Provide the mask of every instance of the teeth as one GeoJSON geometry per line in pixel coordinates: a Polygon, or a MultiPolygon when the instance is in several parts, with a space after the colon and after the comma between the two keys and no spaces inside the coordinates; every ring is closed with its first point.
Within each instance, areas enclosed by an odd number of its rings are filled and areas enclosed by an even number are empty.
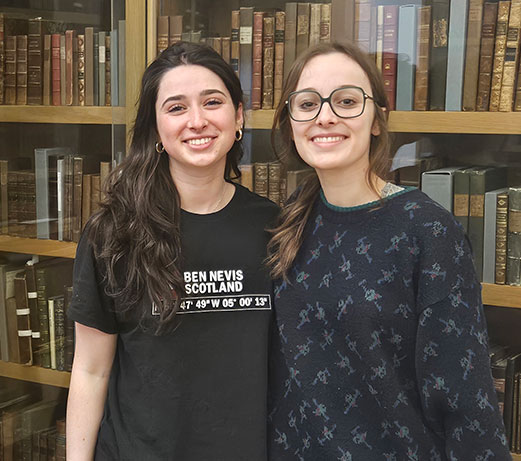
{"type": "Polygon", "coordinates": [[[207,137],[209,138],[204,138],[194,139],[188,140],[187,143],[191,145],[200,145],[205,144],[211,141],[212,138],[207,137]]]}
{"type": "Polygon", "coordinates": [[[341,141],[346,137],[340,136],[335,136],[333,137],[317,137],[313,138],[313,141],[316,142],[324,143],[331,142],[336,142],[341,141]]]}

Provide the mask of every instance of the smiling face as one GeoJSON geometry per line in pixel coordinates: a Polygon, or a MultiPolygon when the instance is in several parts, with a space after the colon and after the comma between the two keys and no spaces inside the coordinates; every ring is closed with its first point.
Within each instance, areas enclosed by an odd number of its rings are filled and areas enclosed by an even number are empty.
{"type": "Polygon", "coordinates": [[[235,132],[242,127],[243,119],[241,106],[236,110],[229,92],[220,77],[204,67],[197,65],[180,65],[166,72],[162,78],[158,90],[156,105],[156,120],[158,135],[169,157],[171,172],[190,171],[208,169],[224,170],[226,155],[235,142],[235,132]]]}
{"type": "MultiPolygon", "coordinates": [[[[369,167],[369,154],[371,139],[371,134],[378,135],[379,131],[375,118],[375,107],[373,102],[368,98],[363,114],[356,118],[346,119],[336,116],[328,103],[324,103],[317,118],[308,122],[298,122],[291,120],[292,135],[298,154],[309,165],[316,169],[318,173],[329,170],[352,172],[366,172],[369,167]]],[[[371,86],[368,78],[359,64],[345,54],[338,52],[334,52],[314,57],[305,65],[299,79],[295,91],[308,89],[317,91],[322,97],[327,98],[333,90],[349,85],[360,87],[370,96],[372,96],[371,86]]]]}

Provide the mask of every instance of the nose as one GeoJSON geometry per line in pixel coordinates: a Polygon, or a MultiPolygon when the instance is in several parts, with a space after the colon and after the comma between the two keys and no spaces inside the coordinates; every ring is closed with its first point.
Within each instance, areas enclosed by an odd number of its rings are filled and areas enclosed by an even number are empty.
{"type": "Polygon", "coordinates": [[[322,126],[332,125],[337,124],[338,118],[332,110],[329,102],[327,101],[323,103],[319,113],[316,119],[316,123],[322,126]]]}
{"type": "Polygon", "coordinates": [[[193,106],[189,112],[188,127],[194,130],[200,130],[204,128],[209,124],[205,116],[204,110],[198,106],[193,106]]]}

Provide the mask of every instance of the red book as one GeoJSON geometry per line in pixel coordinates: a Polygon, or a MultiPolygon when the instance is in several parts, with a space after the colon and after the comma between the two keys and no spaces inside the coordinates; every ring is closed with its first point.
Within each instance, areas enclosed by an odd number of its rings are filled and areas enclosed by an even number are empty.
{"type": "Polygon", "coordinates": [[[51,39],[51,58],[52,80],[52,104],[57,106],[61,105],[61,67],[60,58],[60,34],[52,34],[51,39]]]}
{"type": "Polygon", "coordinates": [[[388,98],[390,110],[395,110],[396,86],[397,52],[397,41],[398,33],[397,29],[398,21],[398,5],[384,5],[384,12],[383,39],[383,49],[382,72],[386,94],[388,98]]]}

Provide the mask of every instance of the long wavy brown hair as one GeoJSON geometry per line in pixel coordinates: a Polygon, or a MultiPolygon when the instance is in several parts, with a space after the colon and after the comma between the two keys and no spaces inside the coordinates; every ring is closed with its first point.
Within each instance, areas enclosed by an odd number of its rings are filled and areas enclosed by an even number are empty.
{"type": "MultiPolygon", "coordinates": [[[[182,65],[195,65],[202,66],[218,75],[228,89],[236,109],[244,102],[239,80],[231,67],[210,46],[179,42],[164,50],[146,69],[142,78],[137,114],[133,128],[131,143],[127,157],[110,175],[104,189],[105,198],[98,213],[94,215],[89,224],[88,234],[104,276],[107,294],[120,302],[114,304],[123,312],[139,309],[140,302],[146,297],[157,306],[160,315],[157,334],[170,330],[174,323],[181,299],[185,292],[183,282],[180,225],[180,198],[169,169],[169,161],[167,152],[158,153],[154,147],[159,138],[156,126],[156,115],[155,106],[159,87],[165,72],[182,65]]],[[[226,180],[234,179],[240,176],[238,165],[243,152],[240,142],[235,142],[227,155],[224,176],[226,180]]],[[[144,311],[146,303],[141,304],[144,311]]]]}
{"type": "MultiPolygon", "coordinates": [[[[372,59],[354,44],[333,42],[314,46],[298,58],[292,66],[284,85],[280,102],[275,113],[271,137],[272,145],[277,155],[284,163],[294,158],[300,158],[293,142],[290,118],[286,102],[290,93],[295,90],[303,70],[310,60],[318,56],[337,52],[344,54],[359,64],[369,79],[375,104],[375,119],[380,129],[379,136],[371,135],[367,181],[372,190],[378,194],[376,186],[377,178],[386,178],[389,171],[390,138],[387,123],[389,107],[381,75],[372,59]]],[[[321,185],[315,173],[304,180],[297,194],[283,207],[277,226],[270,231],[273,235],[268,245],[268,254],[267,263],[271,269],[271,275],[275,278],[287,278],[287,274],[293,263],[303,240],[303,232],[321,185]]]]}

